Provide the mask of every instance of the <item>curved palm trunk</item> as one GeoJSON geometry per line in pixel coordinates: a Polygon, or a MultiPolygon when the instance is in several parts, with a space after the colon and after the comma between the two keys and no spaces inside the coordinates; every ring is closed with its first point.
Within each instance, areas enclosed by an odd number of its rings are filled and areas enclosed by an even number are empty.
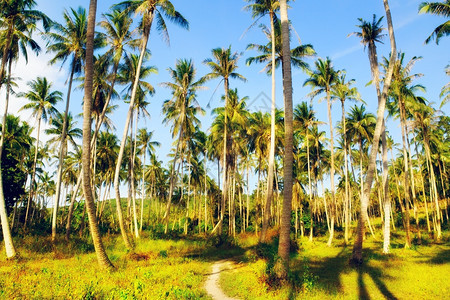
{"type": "Polygon", "coordinates": [[[334,156],[334,147],[333,126],[332,121],[331,110],[332,106],[330,97],[330,93],[327,89],[327,98],[328,114],[330,130],[331,164],[330,176],[331,188],[330,186],[331,192],[331,204],[330,215],[331,213],[330,222],[330,233],[328,241],[326,246],[331,246],[334,235],[334,223],[336,211],[335,189],[334,180],[335,171],[334,156]]]}
{"type": "Polygon", "coordinates": [[[142,169],[141,190],[141,202],[140,221],[140,232],[142,232],[143,224],[143,220],[144,202],[145,196],[146,196],[144,184],[145,180],[144,181],[145,171],[146,151],[147,149],[145,145],[144,145],[143,149],[142,168],[142,169]]]}
{"type": "MultiPolygon", "coordinates": [[[[310,156],[308,132],[309,126],[307,126],[306,129],[306,135],[305,133],[307,148],[307,160],[308,178],[309,198],[310,207],[314,206],[313,205],[313,198],[312,200],[313,195],[311,179],[311,175],[310,156]]],[[[313,238],[313,213],[311,209],[311,219],[310,230],[309,241],[312,242],[313,238]]]]}
{"type": "MultiPolygon", "coordinates": [[[[6,254],[7,258],[13,258],[16,254],[15,248],[13,244],[10,227],[8,222],[8,218],[6,209],[6,205],[4,195],[3,185],[2,170],[1,165],[4,140],[4,132],[6,129],[6,121],[8,110],[9,101],[9,97],[7,97],[5,103],[5,111],[2,120],[2,129],[3,131],[0,138],[0,215],[2,230],[3,238],[5,245],[6,254]]],[[[8,74],[8,87],[9,85],[11,71],[8,74]]],[[[11,68],[11,62],[10,65],[11,68]]]]}
{"type": "Polygon", "coordinates": [[[61,138],[60,145],[59,149],[60,149],[58,162],[57,179],[54,208],[52,215],[52,242],[54,242],[56,238],[56,225],[57,213],[60,199],[62,178],[64,154],[66,146],[67,124],[67,118],[69,111],[70,98],[72,86],[73,78],[75,70],[76,53],[74,59],[72,63],[72,67],[70,76],[65,109],[64,116],[62,133],[61,138]]]}
{"type": "Polygon", "coordinates": [[[275,47],[274,16],[274,12],[272,11],[270,12],[271,32],[272,52],[271,56],[272,72],[271,76],[272,84],[272,89],[271,120],[271,128],[270,145],[268,171],[266,199],[261,233],[260,242],[266,242],[266,235],[269,224],[270,213],[270,209],[272,201],[273,195],[274,168],[275,144],[275,117],[276,109],[275,86],[275,67],[276,69],[275,60],[275,47]]]}
{"type": "Polygon", "coordinates": [[[277,262],[276,271],[278,278],[285,280],[287,277],[289,266],[290,232],[290,223],[292,203],[293,169],[293,115],[292,92],[292,84],[291,61],[290,51],[289,28],[289,24],[286,0],[280,0],[280,15],[282,27],[283,77],[283,85],[285,108],[285,147],[284,170],[284,181],[283,204],[280,229],[280,234],[278,252],[280,258],[277,262]]]}
{"type": "Polygon", "coordinates": [[[364,232],[364,226],[366,219],[367,210],[371,187],[373,182],[373,178],[376,165],[376,159],[378,152],[379,143],[383,125],[385,108],[387,96],[392,80],[393,70],[396,59],[396,49],[395,38],[391,15],[388,0],[383,0],[383,2],[386,14],[391,47],[391,54],[388,69],[386,73],[383,89],[378,105],[377,120],[372,143],[372,147],[369,158],[369,164],[365,182],[364,185],[364,192],[363,197],[361,200],[361,210],[359,215],[357,231],[357,236],[354,243],[352,256],[350,260],[356,264],[361,264],[363,261],[362,252],[364,232]]]}
{"type": "Polygon", "coordinates": [[[405,111],[404,104],[402,101],[403,99],[399,98],[400,114],[401,125],[402,139],[403,146],[404,166],[404,174],[405,196],[405,209],[406,207],[405,215],[406,237],[405,244],[405,248],[411,248],[410,225],[410,215],[409,211],[410,195],[410,189],[409,170],[409,166],[406,142],[405,125],[406,120],[405,115],[405,111]]]}
{"type": "Polygon", "coordinates": [[[144,31],[142,39],[142,44],[137,68],[135,78],[133,85],[129,107],[125,124],[120,148],[114,176],[114,188],[115,192],[116,202],[119,224],[121,232],[125,245],[129,249],[133,248],[129,240],[126,229],[124,223],[122,211],[120,198],[119,175],[124,154],[125,146],[132,114],[134,108],[137,89],[142,65],[146,50],[147,45],[149,38],[149,33],[153,17],[153,13],[150,17],[150,25],[144,31]]]}
{"type": "Polygon", "coordinates": [[[349,215],[349,202],[348,179],[348,168],[347,145],[346,123],[345,114],[345,108],[344,104],[345,100],[344,98],[342,101],[341,99],[342,113],[342,118],[344,137],[344,161],[345,183],[345,193],[344,202],[345,200],[344,207],[344,225],[345,223],[344,238],[345,244],[348,244],[349,238],[349,228],[350,224],[349,215]]]}
{"type": "Polygon", "coordinates": [[[169,187],[169,191],[165,213],[163,217],[165,224],[165,233],[166,235],[168,231],[169,217],[171,204],[173,191],[178,177],[179,171],[180,165],[181,167],[181,161],[178,165],[177,169],[174,167],[176,167],[176,162],[178,154],[180,150],[181,143],[184,133],[183,126],[182,124],[180,131],[175,152],[175,154],[171,174],[169,187]]]}
{"type": "Polygon", "coordinates": [[[40,134],[40,130],[42,114],[40,114],[38,120],[37,136],[36,141],[35,151],[33,163],[33,167],[31,176],[29,193],[26,212],[25,216],[24,225],[24,229],[26,229],[32,198],[33,198],[35,181],[36,171],[37,158],[39,146],[40,134]]]}
{"type": "Polygon", "coordinates": [[[97,0],[91,0],[89,8],[88,27],[87,33],[86,54],[85,79],[84,110],[83,108],[83,147],[82,162],[85,167],[83,170],[83,186],[86,203],[86,208],[88,215],[90,229],[99,265],[103,268],[112,270],[113,266],[106,253],[102,242],[96,217],[91,184],[91,170],[90,165],[91,153],[91,118],[92,100],[93,78],[93,45],[95,29],[95,19],[97,4],[97,0]]]}
{"type": "Polygon", "coordinates": [[[134,144],[132,153],[131,154],[131,179],[130,177],[131,183],[132,200],[133,210],[133,217],[134,227],[135,237],[139,239],[139,232],[137,218],[136,200],[135,179],[134,181],[135,176],[134,167],[135,163],[137,143],[137,139],[136,139],[138,123],[139,111],[136,112],[135,123],[134,136],[132,142],[134,144]]]}

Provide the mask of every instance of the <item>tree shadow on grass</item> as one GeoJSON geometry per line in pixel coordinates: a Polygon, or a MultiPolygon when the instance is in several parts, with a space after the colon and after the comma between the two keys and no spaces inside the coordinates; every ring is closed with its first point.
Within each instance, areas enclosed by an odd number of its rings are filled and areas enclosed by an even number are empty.
{"type": "Polygon", "coordinates": [[[325,291],[329,296],[340,296],[349,290],[345,291],[341,279],[341,274],[348,274],[355,271],[357,272],[357,289],[352,293],[358,293],[359,299],[372,299],[368,287],[368,283],[364,281],[365,274],[369,275],[376,287],[386,299],[397,299],[393,292],[389,289],[385,283],[386,280],[392,279],[382,271],[385,268],[391,267],[388,261],[389,257],[381,254],[371,249],[364,249],[365,261],[363,265],[352,267],[349,263],[349,259],[351,255],[351,248],[344,247],[337,255],[333,257],[314,259],[310,261],[297,261],[293,267],[293,272],[296,272],[304,289],[305,286],[305,279],[308,285],[308,280],[312,280],[312,288],[317,288],[325,291]],[[384,267],[376,267],[367,263],[370,260],[383,261],[384,267]],[[306,269],[313,275],[305,273],[305,263],[309,265],[306,269]]]}
{"type": "Polygon", "coordinates": [[[450,263],[450,249],[446,248],[448,249],[440,249],[439,252],[428,260],[428,263],[439,265],[444,264],[450,263]]]}

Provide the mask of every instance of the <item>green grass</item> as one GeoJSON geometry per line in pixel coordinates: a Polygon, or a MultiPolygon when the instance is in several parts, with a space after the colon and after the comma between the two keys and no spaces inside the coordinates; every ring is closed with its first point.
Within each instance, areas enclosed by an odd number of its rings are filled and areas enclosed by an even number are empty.
{"type": "Polygon", "coordinates": [[[234,270],[223,272],[220,282],[223,289],[228,295],[242,299],[391,299],[442,299],[450,295],[450,244],[447,237],[444,243],[436,244],[429,242],[428,245],[414,246],[409,250],[399,247],[404,240],[400,237],[392,240],[394,248],[389,255],[381,255],[382,245],[380,241],[367,240],[364,245],[366,263],[360,267],[351,267],[348,262],[351,255],[352,247],[341,245],[326,247],[326,238],[320,238],[311,243],[305,239],[299,242],[300,248],[291,261],[291,272],[290,276],[291,286],[278,289],[270,286],[270,272],[268,272],[268,259],[260,258],[254,250],[247,251],[246,255],[236,260],[237,264],[234,270]]]}
{"type": "Polygon", "coordinates": [[[100,271],[92,246],[87,242],[77,241],[67,244],[62,242],[53,247],[48,238],[38,237],[28,237],[15,241],[21,256],[18,260],[7,261],[3,257],[0,261],[0,299],[161,299],[191,299],[208,298],[203,288],[205,276],[210,270],[210,264],[205,261],[191,259],[189,255],[206,247],[206,241],[179,240],[175,241],[167,240],[153,240],[143,237],[138,243],[134,254],[130,254],[124,249],[120,237],[114,236],[105,238],[105,243],[108,254],[117,270],[110,272],[100,271]]]}
{"type": "Polygon", "coordinates": [[[442,299],[450,294],[450,252],[449,233],[445,232],[443,242],[438,244],[424,238],[422,245],[414,245],[409,251],[403,248],[403,235],[392,234],[392,254],[381,255],[382,243],[368,238],[365,244],[365,264],[357,269],[349,266],[348,261],[351,254],[351,246],[343,246],[338,239],[333,247],[326,247],[326,237],[318,238],[311,244],[307,239],[297,241],[298,249],[292,256],[290,279],[291,285],[282,288],[276,287],[269,257],[275,256],[277,249],[276,241],[269,245],[257,246],[257,238],[252,234],[241,235],[236,239],[215,237],[208,240],[197,236],[179,237],[175,236],[170,240],[152,238],[144,232],[133,253],[128,253],[124,247],[121,237],[117,235],[106,235],[104,239],[106,250],[117,270],[110,272],[99,270],[92,243],[83,239],[75,239],[68,243],[61,240],[54,245],[50,242],[50,237],[30,236],[14,239],[20,256],[17,260],[6,260],[3,254],[0,260],[0,299],[210,299],[204,290],[204,283],[211,270],[212,262],[228,257],[236,262],[234,269],[221,273],[220,284],[228,295],[242,299],[384,299],[442,299]]]}

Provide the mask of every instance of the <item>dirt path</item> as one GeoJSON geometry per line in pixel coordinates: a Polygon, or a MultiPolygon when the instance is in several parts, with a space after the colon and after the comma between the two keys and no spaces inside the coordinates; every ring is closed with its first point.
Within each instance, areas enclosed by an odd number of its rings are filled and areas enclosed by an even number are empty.
{"type": "Polygon", "coordinates": [[[214,263],[212,267],[212,271],[209,275],[207,280],[205,284],[205,288],[207,292],[213,299],[220,300],[236,300],[235,298],[231,298],[225,295],[221,289],[219,285],[219,281],[220,275],[223,272],[229,271],[232,267],[233,262],[226,260],[221,260],[214,263]]]}

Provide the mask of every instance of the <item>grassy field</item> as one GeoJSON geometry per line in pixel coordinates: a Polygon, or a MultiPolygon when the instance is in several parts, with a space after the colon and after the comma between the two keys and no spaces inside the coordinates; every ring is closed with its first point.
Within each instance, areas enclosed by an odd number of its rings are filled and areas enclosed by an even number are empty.
{"type": "MultiPolygon", "coordinates": [[[[235,269],[223,273],[221,280],[221,286],[228,295],[243,299],[398,299],[444,299],[450,295],[450,245],[447,234],[445,241],[438,244],[425,240],[423,245],[415,245],[410,249],[403,249],[403,237],[393,237],[391,255],[381,255],[382,242],[369,239],[365,242],[365,253],[366,263],[360,267],[351,267],[348,262],[351,255],[352,247],[343,245],[326,246],[326,238],[318,239],[311,243],[306,239],[298,242],[300,249],[292,258],[291,273],[291,286],[281,289],[271,288],[270,259],[259,256],[258,248],[247,251],[244,256],[235,259],[235,269]]],[[[276,247],[270,245],[263,252],[276,253],[276,247]]]]}
{"type": "Polygon", "coordinates": [[[226,294],[242,299],[383,299],[443,299],[450,294],[450,245],[447,232],[442,243],[436,244],[425,240],[423,245],[406,250],[401,246],[402,237],[394,237],[392,253],[387,256],[381,255],[381,242],[368,239],[365,244],[367,264],[360,268],[351,268],[348,263],[352,248],[339,245],[330,248],[326,247],[324,239],[318,239],[311,243],[306,240],[297,241],[298,249],[293,255],[290,279],[291,285],[284,288],[273,287],[273,276],[270,270],[271,259],[276,251],[276,241],[270,245],[257,246],[257,239],[249,234],[240,236],[232,243],[215,238],[208,240],[201,237],[178,238],[171,240],[153,239],[145,235],[138,241],[134,254],[127,253],[119,236],[106,236],[104,240],[108,254],[116,267],[114,272],[103,272],[99,270],[92,244],[80,239],[66,243],[61,240],[54,247],[48,238],[38,236],[15,239],[21,257],[17,260],[7,261],[3,255],[0,261],[0,299],[209,299],[203,287],[213,262],[223,258],[229,258],[235,261],[233,269],[222,273],[220,283],[226,294]]]}

